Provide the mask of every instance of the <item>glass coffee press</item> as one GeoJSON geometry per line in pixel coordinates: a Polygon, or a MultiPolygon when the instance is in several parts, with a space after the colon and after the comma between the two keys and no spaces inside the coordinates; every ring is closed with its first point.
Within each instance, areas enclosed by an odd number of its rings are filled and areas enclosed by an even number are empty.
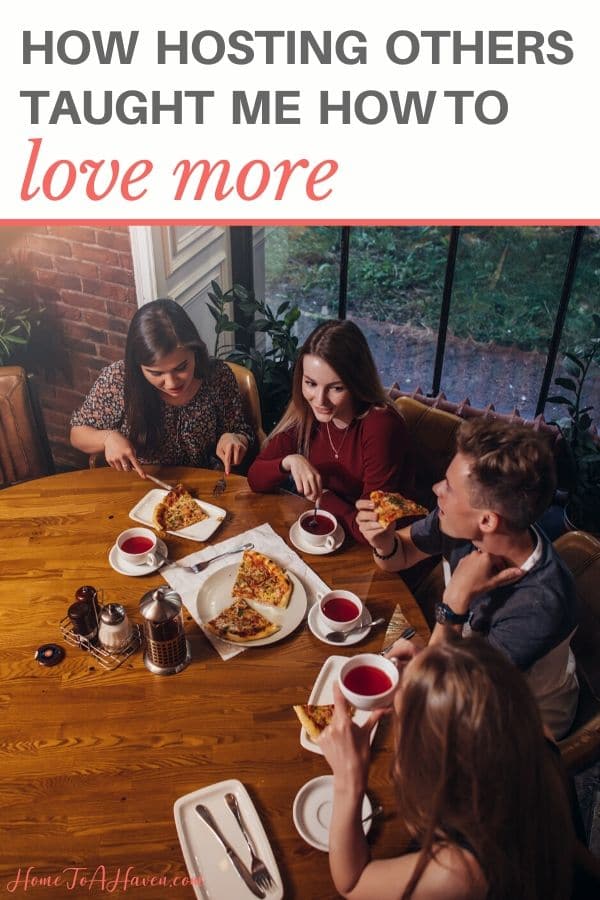
{"type": "Polygon", "coordinates": [[[167,675],[182,671],[191,661],[190,649],[185,636],[183,619],[181,598],[178,593],[166,587],[160,587],[145,594],[140,601],[140,612],[144,621],[144,663],[149,670],[155,674],[167,675]]]}

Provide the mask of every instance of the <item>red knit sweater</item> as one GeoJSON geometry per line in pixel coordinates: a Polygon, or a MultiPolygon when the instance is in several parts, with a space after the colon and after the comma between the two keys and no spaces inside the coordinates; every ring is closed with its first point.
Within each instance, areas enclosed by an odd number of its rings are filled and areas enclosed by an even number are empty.
{"type": "MultiPolygon", "coordinates": [[[[308,460],[320,473],[325,491],[320,504],[322,508],[334,514],[342,524],[347,533],[352,534],[358,542],[366,543],[356,524],[355,500],[367,497],[372,490],[380,489],[400,492],[412,497],[414,481],[414,470],[409,435],[403,419],[391,409],[372,408],[365,416],[352,422],[345,437],[345,431],[330,423],[329,428],[333,445],[341,450],[336,461],[324,423],[316,423],[311,439],[308,460]]],[[[290,474],[281,470],[280,465],[284,457],[298,452],[296,429],[276,435],[261,452],[250,467],[247,477],[252,490],[259,492],[273,491],[285,483],[290,474]]]]}

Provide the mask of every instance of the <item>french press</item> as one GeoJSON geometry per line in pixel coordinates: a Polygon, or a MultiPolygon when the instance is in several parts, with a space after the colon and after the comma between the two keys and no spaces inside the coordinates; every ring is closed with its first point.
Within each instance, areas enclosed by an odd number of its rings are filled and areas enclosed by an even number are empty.
{"type": "Polygon", "coordinates": [[[164,675],[172,674],[182,671],[191,661],[190,649],[185,636],[182,612],[182,601],[178,593],[166,587],[161,587],[146,593],[140,601],[140,612],[144,620],[144,663],[152,673],[164,675]]]}

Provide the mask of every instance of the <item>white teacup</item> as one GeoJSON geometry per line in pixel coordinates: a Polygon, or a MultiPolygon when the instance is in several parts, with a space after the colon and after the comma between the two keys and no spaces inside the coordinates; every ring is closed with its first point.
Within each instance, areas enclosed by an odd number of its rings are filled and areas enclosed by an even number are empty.
{"type": "Polygon", "coordinates": [[[390,706],[399,682],[399,672],[394,662],[378,654],[364,653],[348,659],[341,669],[339,675],[339,685],[342,692],[347,701],[358,709],[369,711],[378,708],[390,706]]]}
{"type": "Polygon", "coordinates": [[[334,631],[345,632],[355,627],[361,619],[363,611],[363,603],[357,595],[349,591],[341,590],[333,590],[323,594],[318,594],[320,620],[327,632],[334,631]]]}
{"type": "Polygon", "coordinates": [[[119,557],[124,562],[136,566],[148,564],[158,566],[159,558],[156,552],[157,538],[154,532],[146,528],[131,528],[119,534],[116,541],[119,557]]]}
{"type": "Polygon", "coordinates": [[[335,539],[334,534],[337,528],[338,524],[336,517],[332,514],[324,510],[319,509],[317,510],[310,510],[302,514],[297,521],[301,537],[303,542],[312,546],[325,548],[329,550],[333,549],[335,545],[335,539]],[[316,527],[309,527],[309,523],[316,521],[318,523],[316,527]]]}

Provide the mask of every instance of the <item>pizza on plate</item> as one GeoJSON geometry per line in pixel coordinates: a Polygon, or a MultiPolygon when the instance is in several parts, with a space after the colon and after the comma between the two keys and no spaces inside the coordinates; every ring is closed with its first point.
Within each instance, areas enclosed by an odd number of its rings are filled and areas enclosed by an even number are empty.
{"type": "Polygon", "coordinates": [[[237,599],[249,600],[282,608],[287,608],[293,588],[291,580],[284,570],[276,563],[263,554],[255,550],[246,550],[240,564],[232,591],[232,596],[237,599]]]}
{"type": "Polygon", "coordinates": [[[174,489],[168,492],[162,500],[158,503],[153,512],[153,526],[161,531],[177,531],[202,521],[208,517],[207,513],[202,509],[182,484],[177,484],[174,489]]]}
{"type": "MultiPolygon", "coordinates": [[[[293,705],[294,711],[310,738],[314,741],[318,740],[322,732],[331,722],[334,711],[334,704],[322,704],[318,705],[308,704],[293,705]]],[[[348,709],[348,714],[352,719],[355,709],[351,705],[348,709]]]]}
{"type": "Polygon", "coordinates": [[[405,498],[401,494],[393,492],[387,492],[380,490],[375,490],[370,493],[370,499],[375,505],[375,511],[380,525],[386,527],[398,519],[410,516],[427,515],[429,511],[424,507],[412,500],[405,498]]]}
{"type": "Polygon", "coordinates": [[[235,600],[233,604],[224,609],[220,614],[205,624],[204,627],[219,638],[237,643],[243,643],[261,639],[268,637],[280,630],[279,626],[270,621],[259,612],[252,608],[245,600],[240,598],[235,600]]]}

